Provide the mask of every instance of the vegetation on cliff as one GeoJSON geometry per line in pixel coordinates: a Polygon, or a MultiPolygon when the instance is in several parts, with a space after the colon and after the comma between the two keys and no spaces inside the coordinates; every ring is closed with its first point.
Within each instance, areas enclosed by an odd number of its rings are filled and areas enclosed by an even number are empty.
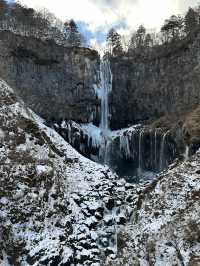
{"type": "Polygon", "coordinates": [[[74,20],[69,20],[64,23],[60,20],[52,13],[51,13],[45,8],[38,11],[35,10],[22,5],[18,2],[13,2],[9,3],[4,0],[0,0],[0,30],[10,30],[23,35],[28,36],[33,36],[37,38],[44,39],[53,39],[58,43],[68,47],[76,46],[86,46],[85,40],[83,36],[79,31],[77,26],[74,20]]]}
{"type": "Polygon", "coordinates": [[[161,28],[160,32],[153,32],[147,29],[141,24],[138,29],[131,34],[130,38],[126,38],[117,33],[114,28],[110,30],[107,36],[107,51],[115,57],[118,56],[127,56],[136,59],[153,58],[161,56],[169,56],[171,53],[176,52],[182,48],[187,47],[187,43],[192,39],[198,30],[199,33],[200,23],[200,8],[199,6],[195,8],[189,8],[185,16],[177,16],[173,15],[168,19],[165,20],[161,28]]]}

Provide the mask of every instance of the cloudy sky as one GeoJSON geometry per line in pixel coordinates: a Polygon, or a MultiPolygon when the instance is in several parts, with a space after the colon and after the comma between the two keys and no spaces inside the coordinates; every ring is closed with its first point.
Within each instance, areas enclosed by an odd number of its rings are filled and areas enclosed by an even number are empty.
{"type": "Polygon", "coordinates": [[[199,0],[55,0],[20,0],[21,3],[31,7],[37,8],[46,7],[58,17],[64,21],[72,18],[79,23],[81,29],[87,36],[90,40],[94,41],[95,39],[99,42],[103,42],[105,35],[109,28],[114,27],[121,33],[125,34],[135,29],[142,24],[149,29],[160,29],[161,25],[166,18],[173,14],[180,14],[185,12],[190,5],[192,7],[198,4],[199,0]]]}

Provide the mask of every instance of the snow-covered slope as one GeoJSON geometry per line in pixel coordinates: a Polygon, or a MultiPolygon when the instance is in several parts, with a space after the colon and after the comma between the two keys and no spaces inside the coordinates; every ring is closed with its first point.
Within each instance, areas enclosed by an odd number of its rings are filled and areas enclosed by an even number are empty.
{"type": "MultiPolygon", "coordinates": [[[[25,107],[24,103],[17,99],[13,91],[0,79],[0,265],[99,265],[107,249],[107,254],[114,254],[114,243],[110,244],[108,239],[113,237],[112,227],[109,233],[104,230],[105,224],[110,222],[111,227],[117,214],[112,218],[112,210],[114,206],[113,199],[124,198],[125,192],[124,181],[116,180],[116,176],[106,168],[88,160],[78,153],[53,130],[45,126],[41,118],[25,107]],[[104,244],[101,243],[100,238],[104,239],[104,244]]],[[[130,214],[129,209],[118,207],[118,224],[130,214]],[[120,208],[125,212],[122,216],[120,208]]],[[[119,200],[118,205],[123,204],[119,200]]]]}
{"type": "Polygon", "coordinates": [[[171,166],[169,170],[156,177],[151,181],[141,185],[129,184],[119,179],[107,168],[90,161],[79,154],[52,129],[45,126],[44,121],[35,114],[20,101],[6,84],[0,79],[0,266],[10,265],[19,266],[31,265],[68,266],[80,265],[102,266],[145,266],[149,265],[164,266],[172,266],[179,265],[200,266],[200,152],[183,164],[178,162],[171,166]]]}
{"type": "Polygon", "coordinates": [[[200,264],[200,150],[196,155],[186,162],[176,165],[172,165],[168,171],[163,173],[141,192],[136,205],[135,210],[130,223],[118,236],[118,257],[116,261],[107,263],[106,265],[122,266],[132,266],[137,265],[146,266],[150,265],[161,266],[199,266],[200,264]]]}

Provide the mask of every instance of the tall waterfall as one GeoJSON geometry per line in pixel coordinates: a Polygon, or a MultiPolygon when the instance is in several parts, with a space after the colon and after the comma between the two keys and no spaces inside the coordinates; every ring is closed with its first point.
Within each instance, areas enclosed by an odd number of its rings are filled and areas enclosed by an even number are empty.
{"type": "Polygon", "coordinates": [[[101,61],[100,68],[100,75],[99,96],[101,100],[101,117],[100,128],[102,132],[102,141],[99,152],[100,158],[105,164],[109,164],[110,158],[109,158],[111,147],[110,124],[109,126],[110,119],[109,104],[109,95],[112,90],[112,75],[109,58],[108,57],[104,57],[101,61]]]}
{"type": "Polygon", "coordinates": [[[111,70],[110,63],[109,59],[107,57],[103,59],[102,59],[100,67],[100,77],[101,81],[100,85],[101,95],[100,94],[101,100],[101,122],[100,126],[104,133],[109,130],[109,122],[110,118],[109,105],[109,94],[112,90],[112,74],[111,70]]]}

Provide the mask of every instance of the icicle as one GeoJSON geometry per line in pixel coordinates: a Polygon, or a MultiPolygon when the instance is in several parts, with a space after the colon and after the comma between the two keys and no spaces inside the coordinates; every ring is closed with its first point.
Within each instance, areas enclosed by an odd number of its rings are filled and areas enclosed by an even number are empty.
{"type": "Polygon", "coordinates": [[[142,163],[143,158],[142,153],[142,145],[143,133],[143,129],[142,129],[139,134],[139,143],[138,150],[139,154],[138,157],[139,155],[138,164],[138,175],[139,177],[142,173],[143,161],[142,163]]]}
{"type": "Polygon", "coordinates": [[[109,139],[106,140],[105,148],[104,163],[105,164],[109,165],[110,163],[110,158],[112,145],[112,141],[109,139]]]}
{"type": "Polygon", "coordinates": [[[165,162],[165,148],[166,138],[169,132],[168,130],[163,136],[162,138],[160,150],[160,155],[159,166],[159,170],[161,171],[166,167],[165,162]]]}
{"type": "Polygon", "coordinates": [[[129,139],[129,135],[127,135],[126,138],[126,157],[130,157],[131,152],[130,151],[129,139]]]}
{"type": "Polygon", "coordinates": [[[124,136],[123,133],[120,137],[120,152],[124,152],[126,157],[126,158],[130,158],[131,153],[130,151],[129,136],[127,135],[124,136]]]}
{"type": "Polygon", "coordinates": [[[150,160],[151,160],[150,164],[153,171],[154,166],[154,162],[153,153],[154,149],[153,148],[153,143],[154,137],[152,129],[150,132],[150,142],[151,140],[150,147],[150,152],[151,156],[150,160]]]}
{"type": "Polygon", "coordinates": [[[72,136],[71,131],[71,125],[69,124],[67,125],[68,129],[68,140],[70,144],[72,143],[71,134],[72,136]]]}
{"type": "Polygon", "coordinates": [[[189,159],[189,147],[190,146],[186,145],[184,156],[184,161],[188,161],[189,159]]]}
{"type": "Polygon", "coordinates": [[[155,156],[155,172],[157,169],[157,132],[155,128],[155,147],[154,148],[155,152],[154,150],[155,156]]]}

